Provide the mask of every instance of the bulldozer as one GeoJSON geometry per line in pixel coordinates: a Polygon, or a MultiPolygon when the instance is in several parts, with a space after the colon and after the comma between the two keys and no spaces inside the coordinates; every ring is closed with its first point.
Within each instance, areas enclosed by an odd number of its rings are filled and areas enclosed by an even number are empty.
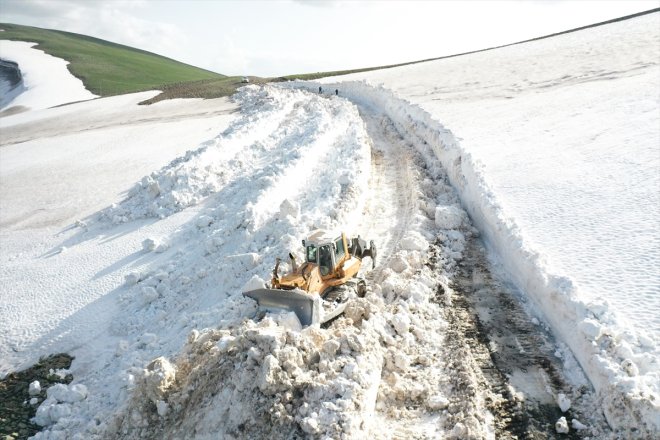
{"type": "Polygon", "coordinates": [[[275,312],[294,312],[303,326],[327,323],[342,314],[351,299],[364,296],[367,290],[365,280],[358,276],[364,257],[370,257],[374,269],[378,250],[372,240],[366,247],[366,241],[359,236],[350,238],[343,232],[336,234],[329,234],[318,229],[302,242],[305,258],[300,265],[293,253],[289,253],[291,268],[289,273],[280,276],[279,271],[281,260],[277,257],[269,286],[244,292],[244,296],[254,299],[258,305],[258,313],[275,312]]]}

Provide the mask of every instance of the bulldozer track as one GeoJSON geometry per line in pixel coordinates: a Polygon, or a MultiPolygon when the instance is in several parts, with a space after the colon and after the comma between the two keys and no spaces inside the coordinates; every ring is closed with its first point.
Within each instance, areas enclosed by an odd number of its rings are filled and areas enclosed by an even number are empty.
{"type": "Polygon", "coordinates": [[[368,272],[364,277],[371,282],[380,282],[381,267],[387,267],[401,240],[408,230],[415,207],[415,180],[412,173],[415,168],[410,150],[406,148],[397,148],[398,144],[406,142],[392,127],[385,118],[381,118],[368,112],[364,109],[360,109],[360,113],[367,126],[367,130],[373,141],[373,146],[371,152],[371,173],[370,186],[372,193],[379,195],[370,197],[365,207],[365,224],[361,225],[359,230],[367,231],[371,237],[377,237],[376,244],[378,248],[378,259],[376,269],[368,272]],[[396,219],[395,223],[391,225],[390,219],[396,219]]]}

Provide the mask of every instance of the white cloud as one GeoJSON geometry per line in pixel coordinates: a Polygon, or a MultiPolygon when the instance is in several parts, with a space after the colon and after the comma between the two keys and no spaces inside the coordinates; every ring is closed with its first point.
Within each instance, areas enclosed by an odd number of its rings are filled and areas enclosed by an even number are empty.
{"type": "Polygon", "coordinates": [[[241,75],[254,74],[255,71],[252,66],[245,50],[240,47],[235,41],[236,37],[232,35],[226,35],[221,38],[219,43],[209,43],[208,49],[213,55],[210,61],[209,69],[228,75],[241,75]]]}
{"type": "Polygon", "coordinates": [[[146,14],[147,3],[142,1],[127,1],[117,0],[109,2],[99,2],[79,0],[24,0],[20,1],[2,1],[3,20],[11,19],[15,22],[88,35],[118,43],[162,54],[181,51],[188,42],[185,33],[175,25],[151,20],[139,17],[146,14]]]}

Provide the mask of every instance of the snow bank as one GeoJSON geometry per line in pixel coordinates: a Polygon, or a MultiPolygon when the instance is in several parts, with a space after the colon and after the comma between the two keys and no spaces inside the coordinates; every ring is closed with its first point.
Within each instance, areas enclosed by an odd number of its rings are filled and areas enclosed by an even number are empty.
{"type": "MultiPolygon", "coordinates": [[[[116,224],[146,217],[164,218],[187,207],[195,205],[208,196],[246,181],[248,174],[261,187],[269,189],[258,199],[250,202],[251,209],[255,210],[255,228],[272,215],[286,198],[295,198],[302,189],[300,182],[315,180],[313,175],[320,162],[336,169],[339,174],[323,189],[328,195],[340,193],[354,202],[360,202],[353,192],[354,184],[365,184],[368,176],[359,165],[366,157],[355,159],[345,155],[346,149],[352,147],[351,143],[338,140],[356,136],[354,129],[341,119],[346,109],[337,101],[327,101],[321,98],[308,103],[306,96],[300,92],[281,93],[254,86],[242,87],[233,98],[241,107],[243,115],[220,135],[141,180],[130,190],[128,198],[120,204],[112,206],[103,213],[103,217],[116,224]]],[[[364,138],[358,138],[357,142],[365,142],[364,138]]]]}
{"type": "Polygon", "coordinates": [[[0,40],[0,57],[17,63],[22,74],[25,90],[10,101],[2,108],[21,106],[34,110],[47,108],[68,103],[92,99],[97,96],[86,90],[81,80],[74,77],[67,69],[67,61],[49,55],[42,51],[31,48],[38,43],[33,43],[18,41],[0,40]]]}
{"type": "MultiPolygon", "coordinates": [[[[357,103],[383,111],[396,123],[400,132],[407,133],[411,142],[422,151],[430,147],[448,173],[449,179],[460,195],[461,201],[475,225],[500,257],[513,279],[534,301],[554,330],[569,346],[603,400],[603,408],[611,425],[617,429],[637,429],[650,433],[660,431],[660,356],[656,342],[625,328],[604,304],[585,303],[571,280],[552,271],[537,252],[532,248],[516,223],[506,215],[490,187],[480,163],[461,147],[460,140],[422,109],[397,96],[384,87],[373,87],[364,82],[344,82],[336,84],[324,83],[324,87],[339,88],[342,95],[357,103]],[[634,364],[638,369],[631,375],[625,365],[634,364]]],[[[318,90],[318,83],[297,82],[286,86],[318,90]]],[[[447,222],[446,215],[439,215],[438,222],[447,222]]]]}

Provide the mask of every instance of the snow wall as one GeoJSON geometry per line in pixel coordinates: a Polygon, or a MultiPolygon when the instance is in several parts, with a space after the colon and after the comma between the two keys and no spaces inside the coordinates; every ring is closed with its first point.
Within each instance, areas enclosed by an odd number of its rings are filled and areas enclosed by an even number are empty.
{"type": "Polygon", "coordinates": [[[460,139],[420,107],[396,96],[392,91],[381,86],[375,87],[361,81],[321,84],[313,82],[294,81],[283,87],[304,88],[314,92],[321,86],[328,91],[338,89],[342,97],[385,114],[394,122],[401,134],[416,147],[430,146],[445,169],[465,208],[489,245],[499,257],[515,284],[529,296],[559,338],[568,345],[588,376],[602,401],[603,412],[614,429],[630,429],[638,432],[658,433],[660,429],[659,367],[654,353],[658,348],[653,340],[624,329],[605,303],[587,303],[581,300],[578,289],[570,278],[551,272],[540,254],[531,248],[523,233],[512,218],[507,216],[488,183],[483,167],[460,143],[460,139]]]}

